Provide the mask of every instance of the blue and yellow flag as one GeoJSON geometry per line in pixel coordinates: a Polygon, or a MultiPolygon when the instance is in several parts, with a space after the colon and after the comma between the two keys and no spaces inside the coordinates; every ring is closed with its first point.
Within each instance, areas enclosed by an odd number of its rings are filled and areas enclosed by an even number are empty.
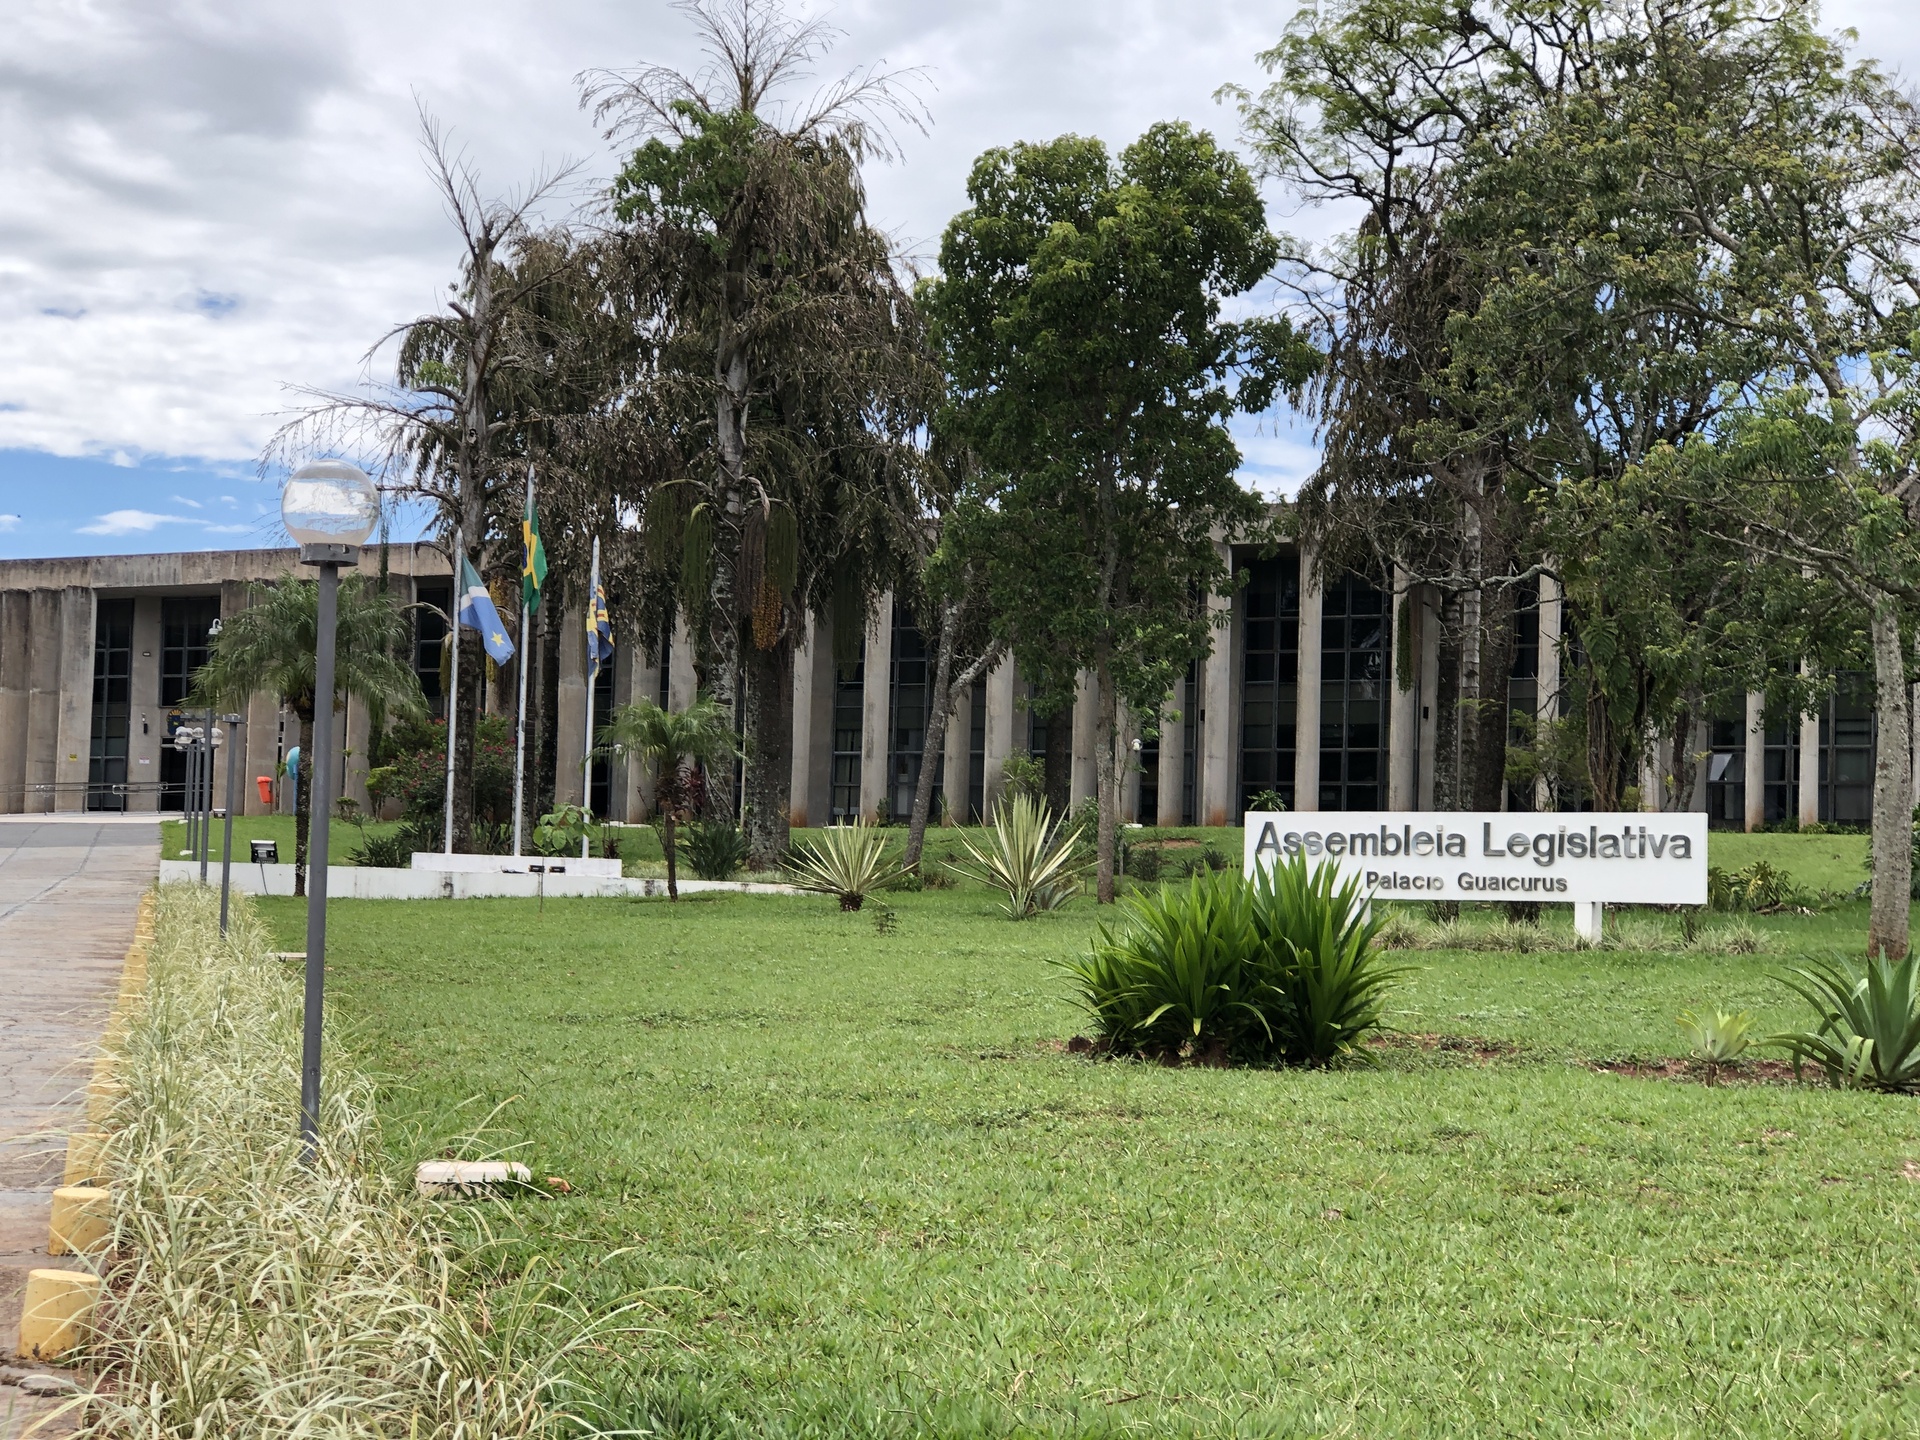
{"type": "Polygon", "coordinates": [[[604,587],[595,576],[593,600],[587,620],[588,679],[590,685],[596,677],[603,663],[611,659],[615,648],[604,587]]]}
{"type": "Polygon", "coordinates": [[[489,593],[466,556],[462,553],[459,566],[460,594],[457,609],[457,620],[459,625],[479,631],[487,654],[498,664],[504,664],[513,657],[515,650],[489,593]]]}

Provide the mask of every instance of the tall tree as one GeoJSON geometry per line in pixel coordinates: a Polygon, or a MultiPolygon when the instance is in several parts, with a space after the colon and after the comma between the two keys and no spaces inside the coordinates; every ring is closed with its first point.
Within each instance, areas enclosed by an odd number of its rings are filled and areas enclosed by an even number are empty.
{"type": "MultiPolygon", "coordinates": [[[[571,176],[571,166],[543,175],[514,197],[487,199],[474,169],[454,150],[442,129],[423,113],[421,131],[428,172],[461,239],[459,270],[444,310],[399,325],[372,348],[399,341],[395,383],[358,394],[314,393],[310,407],[283,426],[268,448],[270,460],[339,446],[385,453],[385,488],[425,504],[455,574],[454,537],[459,534],[466,556],[484,576],[514,569],[504,555],[516,538],[532,382],[552,371],[552,357],[540,346],[542,332],[527,304],[573,256],[572,246],[537,246],[533,215],[571,176]]],[[[461,692],[448,700],[456,717],[453,842],[460,850],[470,846],[473,821],[473,741],[487,665],[477,632],[455,626],[450,639],[461,648],[461,692]]]]}
{"type": "Polygon", "coordinates": [[[767,0],[693,0],[679,7],[692,18],[713,65],[694,78],[662,66],[585,77],[584,94],[614,136],[641,140],[612,186],[611,205],[651,297],[631,308],[647,331],[649,403],[658,425],[672,428],[679,454],[645,504],[648,574],[686,617],[703,677],[718,694],[744,687],[746,831],[754,864],[769,867],[787,849],[794,652],[809,612],[824,610],[835,591],[875,595],[886,585],[901,530],[919,515],[928,474],[917,444],[937,379],[925,359],[912,300],[894,272],[887,238],[867,221],[861,163],[890,153],[885,121],[919,122],[903,76],[871,71],[852,75],[789,107],[780,96],[829,47],[833,34],[818,22],[796,22],[767,0]]]}
{"type": "Polygon", "coordinates": [[[1261,282],[1279,254],[1252,177],[1236,157],[1185,124],[1157,124],[1115,160],[1098,140],[1074,137],[989,151],[976,162],[968,183],[970,206],[951,222],[941,243],[940,276],[924,293],[951,386],[939,431],[975,455],[980,514],[973,555],[985,573],[998,631],[1018,654],[1025,644],[1093,671],[1100,901],[1113,899],[1122,758],[1117,751],[1119,705],[1156,715],[1179,672],[1214,643],[1202,598],[1231,584],[1218,541],[1266,534],[1265,505],[1235,480],[1240,457],[1226,427],[1235,412],[1266,410],[1281,386],[1304,381],[1315,359],[1285,321],[1222,321],[1222,303],[1261,282]]]}
{"type": "MultiPolygon", "coordinates": [[[[316,710],[315,678],[318,602],[317,581],[289,576],[280,582],[252,586],[250,606],[224,619],[206,662],[193,676],[190,707],[243,708],[255,693],[269,692],[296,716],[296,741],[305,757],[297,776],[295,818],[295,894],[304,894],[311,810],[312,754],[308,743],[316,710]]],[[[416,672],[401,659],[409,628],[407,617],[372,577],[356,574],[343,578],[338,591],[335,636],[335,691],[396,717],[417,718],[426,711],[416,672]]]]}

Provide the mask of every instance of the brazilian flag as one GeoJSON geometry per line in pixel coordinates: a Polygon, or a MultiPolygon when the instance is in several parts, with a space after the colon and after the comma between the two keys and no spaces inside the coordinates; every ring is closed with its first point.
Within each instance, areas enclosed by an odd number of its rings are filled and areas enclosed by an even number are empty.
{"type": "Polygon", "coordinates": [[[541,589],[549,571],[530,482],[528,487],[522,526],[523,536],[523,567],[521,572],[523,604],[529,613],[537,610],[541,589]]]}

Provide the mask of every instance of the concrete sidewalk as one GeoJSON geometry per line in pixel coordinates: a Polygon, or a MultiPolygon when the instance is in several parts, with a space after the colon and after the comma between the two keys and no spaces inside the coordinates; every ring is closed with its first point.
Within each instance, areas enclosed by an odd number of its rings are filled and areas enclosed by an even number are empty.
{"type": "MultiPolygon", "coordinates": [[[[65,1133],[82,1117],[90,1062],[117,992],[124,955],[132,942],[140,895],[158,874],[158,821],[64,816],[10,817],[0,827],[0,1347],[0,1366],[14,1365],[21,1294],[29,1268],[61,1265],[46,1254],[51,1197],[64,1169],[65,1133]]],[[[57,1403],[32,1399],[11,1385],[0,1387],[0,1440],[8,1440],[57,1403]]]]}

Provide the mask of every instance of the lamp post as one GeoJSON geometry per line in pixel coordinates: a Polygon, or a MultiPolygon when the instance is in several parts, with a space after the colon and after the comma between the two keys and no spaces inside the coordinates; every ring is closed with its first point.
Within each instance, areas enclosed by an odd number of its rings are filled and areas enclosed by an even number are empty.
{"type": "MultiPolygon", "coordinates": [[[[228,932],[231,858],[232,852],[233,814],[236,802],[235,787],[235,769],[238,746],[230,743],[227,747],[226,792],[223,832],[223,852],[221,878],[220,928],[223,936],[228,932]]],[[[245,723],[244,715],[236,713],[219,717],[227,725],[229,737],[245,723]]]]}
{"type": "Polygon", "coordinates": [[[358,551],[378,522],[379,498],[371,479],[354,465],[329,460],[303,466],[288,479],[281,498],[282,523],[299,546],[301,563],[318,567],[313,735],[309,785],[313,798],[309,853],[319,860],[309,866],[300,1124],[304,1157],[311,1163],[317,1151],[320,1097],[320,1070],[329,842],[330,796],[338,574],[341,565],[357,563],[358,551]]]}

